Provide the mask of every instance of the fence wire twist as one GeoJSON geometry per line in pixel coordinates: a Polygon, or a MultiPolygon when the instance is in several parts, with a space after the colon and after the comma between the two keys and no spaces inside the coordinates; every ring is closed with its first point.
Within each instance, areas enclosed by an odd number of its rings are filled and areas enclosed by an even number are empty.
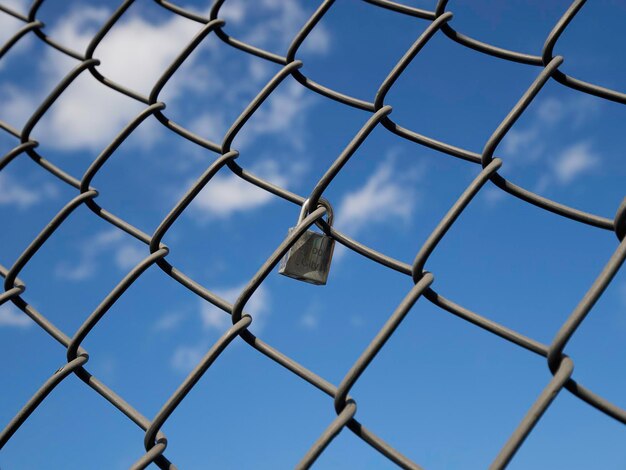
{"type": "Polygon", "coordinates": [[[559,37],[582,8],[586,0],[575,0],[549,33],[539,56],[500,48],[462,34],[451,27],[452,12],[446,11],[448,0],[440,0],[433,12],[385,0],[363,0],[369,4],[430,23],[389,73],[370,102],[351,97],[313,81],[300,71],[303,63],[296,58],[300,46],[333,4],[335,0],[324,0],[292,41],[284,57],[254,46],[229,35],[219,14],[225,0],[216,0],[207,18],[165,0],[153,1],[170,12],[202,25],[201,29],[156,82],[147,97],[102,75],[97,68],[100,63],[94,56],[100,43],[135,1],[125,0],[89,42],[84,54],[45,35],[44,25],[36,16],[44,0],[34,0],[27,16],[0,4],[0,11],[25,23],[0,49],[0,57],[31,32],[51,47],[79,61],[43,101],[20,131],[7,122],[0,121],[0,128],[20,142],[0,160],[0,171],[23,153],[60,180],[78,190],[78,194],[64,206],[8,269],[0,265],[0,274],[4,279],[4,291],[0,296],[0,304],[11,301],[67,350],[67,362],[51,376],[0,433],[0,450],[46,397],[68,376],[75,375],[145,431],[145,453],[131,468],[142,469],[153,463],[164,470],[177,468],[165,455],[167,439],[160,429],[185,397],[234,339],[238,338],[332,398],[337,416],[303,457],[296,468],[309,468],[334,438],[346,428],[402,468],[421,468],[355,418],[357,406],[349,391],[421,296],[444,310],[529,351],[544,357],[553,376],[490,466],[495,470],[506,466],[562,388],[625,425],[626,411],[572,379],[573,361],[564,352],[567,344],[620,268],[626,256],[626,198],[611,219],[569,207],[529,191],[502,177],[498,171],[504,162],[493,155],[503,138],[550,78],[569,88],[626,105],[626,94],[574,78],[559,70],[564,58],[552,54],[559,37]],[[434,275],[424,270],[427,260],[454,222],[488,181],[502,190],[540,208],[584,224],[615,232],[620,242],[603,269],[549,344],[543,344],[453,302],[432,289],[434,275]],[[247,301],[302,233],[315,224],[351,250],[389,268],[412,277],[414,285],[337,387],[249,332],[253,318],[244,312],[247,301]],[[403,263],[357,242],[323,222],[326,209],[318,204],[328,186],[375,127],[381,125],[396,135],[447,155],[481,165],[482,170],[464,191],[420,249],[412,264],[403,263]],[[90,356],[80,345],[116,301],[154,263],[187,289],[231,315],[233,325],[219,338],[151,421],[85,368],[90,356]],[[442,34],[461,45],[501,59],[539,67],[537,77],[488,140],[480,154],[436,140],[401,126],[390,118],[392,107],[385,103],[387,93],[412,60],[435,34],[442,34]],[[312,210],[273,252],[231,305],[200,285],[167,261],[168,247],[161,242],[165,234],[190,203],[219,171],[229,171],[246,181],[299,206],[309,199],[312,210]],[[230,145],[252,115],[288,75],[316,93],[349,106],[370,112],[370,117],[306,197],[272,184],[237,164],[238,151],[230,145]],[[68,336],[25,300],[26,285],[17,277],[23,268],[73,211],[83,204],[99,217],[149,246],[149,253],[111,291],[72,336],[68,336]],[[126,138],[150,116],[184,138],[219,155],[166,216],[151,236],[97,204],[98,191],[90,185],[94,177],[126,138]],[[242,112],[219,143],[205,139],[173,121],[164,114],[165,104],[159,100],[159,93],[191,53],[211,33],[225,44],[283,66],[242,112]],[[86,71],[105,86],[147,105],[96,158],[79,181],[37,152],[38,142],[31,137],[31,131],[75,79],[86,71]]]}

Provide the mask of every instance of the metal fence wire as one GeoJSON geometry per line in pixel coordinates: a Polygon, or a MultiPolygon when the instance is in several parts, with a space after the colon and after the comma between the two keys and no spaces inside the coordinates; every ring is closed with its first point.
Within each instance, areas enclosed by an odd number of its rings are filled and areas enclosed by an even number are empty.
{"type": "Polygon", "coordinates": [[[531,55],[501,48],[473,39],[453,29],[447,0],[440,0],[433,12],[385,0],[363,0],[370,4],[430,23],[380,84],[372,102],[360,100],[314,82],[301,72],[302,62],[297,59],[299,47],[333,5],[335,0],[324,0],[293,39],[284,57],[230,37],[226,23],[220,17],[220,9],[227,0],[216,0],[207,18],[165,0],[153,0],[171,13],[203,26],[155,83],[148,97],[103,76],[98,70],[97,47],[135,1],[124,0],[81,53],[47,36],[42,22],[36,18],[44,0],[35,0],[26,15],[0,4],[0,11],[25,23],[0,49],[0,57],[26,36],[34,35],[51,47],[79,61],[43,101],[20,131],[7,122],[0,121],[0,128],[20,142],[0,160],[0,170],[24,154],[66,184],[75,188],[79,193],[59,211],[9,268],[0,266],[4,284],[0,304],[11,301],[67,350],[67,363],[54,372],[0,433],[0,449],[56,387],[72,373],[145,431],[145,453],[131,468],[138,469],[154,464],[163,469],[177,468],[166,456],[167,437],[160,430],[176,408],[236,337],[332,398],[337,416],[299,462],[296,468],[309,468],[334,438],[346,428],[402,468],[421,468],[355,418],[357,404],[348,393],[420,296],[459,318],[545,358],[553,376],[493,461],[491,468],[500,469],[506,466],[562,388],[625,425],[626,411],[572,379],[573,363],[563,350],[620,268],[626,256],[626,198],[612,219],[588,213],[540,196],[505,179],[497,172],[504,162],[493,155],[501,141],[549,79],[579,91],[626,105],[626,94],[574,78],[559,70],[564,57],[552,55],[560,36],[583,7],[585,0],[575,0],[549,33],[540,55],[531,55]],[[572,220],[616,233],[619,243],[603,269],[549,344],[542,344],[447,299],[432,289],[433,275],[424,269],[431,254],[463,211],[487,182],[541,209],[572,220]],[[254,318],[244,312],[248,300],[299,237],[315,223],[338,242],[370,260],[412,277],[414,285],[339,384],[332,384],[252,334],[248,329],[254,318]],[[376,126],[382,126],[394,134],[447,155],[481,165],[482,170],[460,196],[418,252],[412,264],[400,262],[355,241],[325,223],[326,208],[320,202],[325,190],[376,126]],[[86,369],[89,356],[81,344],[117,300],[153,264],[189,290],[232,316],[232,326],[222,335],[152,419],[147,418],[86,369]],[[385,103],[387,93],[412,60],[436,33],[465,46],[500,59],[537,67],[537,77],[493,133],[480,154],[433,139],[401,126],[391,118],[392,106],[385,103]],[[168,247],[162,243],[163,236],[203,188],[220,171],[229,171],[251,184],[299,206],[309,199],[309,211],[299,225],[288,235],[247,284],[233,305],[198,284],[167,261],[168,247]],[[372,114],[306,197],[290,192],[261,178],[238,165],[238,151],[230,145],[258,108],[287,76],[291,76],[303,86],[330,99],[372,114]],[[71,336],[60,330],[24,299],[27,287],[18,277],[23,268],[76,208],[84,204],[97,216],[149,246],[149,255],[136,265],[108,295],[71,336]],[[190,141],[219,155],[162,221],[151,236],[97,204],[98,191],[90,185],[94,177],[125,139],[145,120],[151,117],[190,141]],[[191,53],[211,33],[225,44],[283,66],[279,72],[271,79],[229,128],[221,143],[209,141],[169,119],[164,113],[165,104],[159,100],[159,93],[191,53]],[[79,181],[37,152],[38,142],[31,138],[31,131],[72,82],[82,73],[88,73],[104,85],[144,104],[145,108],[108,144],[79,181]]]}

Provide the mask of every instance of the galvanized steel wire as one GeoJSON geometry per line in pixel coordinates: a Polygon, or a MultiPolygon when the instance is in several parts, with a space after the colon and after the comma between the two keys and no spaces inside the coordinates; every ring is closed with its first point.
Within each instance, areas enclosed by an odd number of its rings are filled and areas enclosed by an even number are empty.
{"type": "Polygon", "coordinates": [[[334,4],[334,0],[324,0],[293,39],[284,57],[249,44],[229,35],[227,24],[220,16],[220,9],[228,0],[215,0],[208,18],[165,0],[153,0],[171,13],[203,26],[157,81],[147,97],[108,78],[98,70],[97,47],[111,29],[124,15],[135,0],[124,0],[81,53],[48,37],[37,13],[45,0],[35,0],[26,15],[0,4],[0,14],[7,14],[25,23],[0,49],[0,59],[25,36],[32,35],[78,62],[42,102],[21,130],[0,120],[0,128],[18,141],[15,147],[0,159],[0,171],[17,158],[29,158],[77,192],[28,246],[11,267],[0,266],[0,274],[4,279],[4,291],[0,296],[0,304],[10,301],[67,350],[67,362],[54,372],[0,433],[0,450],[56,386],[72,373],[145,431],[145,455],[133,465],[136,470],[154,464],[163,469],[177,468],[166,456],[167,438],[160,430],[184,398],[236,337],[332,398],[337,416],[296,466],[308,469],[334,438],[346,428],[400,467],[416,469],[421,467],[356,419],[357,403],[348,393],[415,303],[422,297],[444,310],[544,358],[553,376],[490,466],[498,470],[508,464],[550,404],[563,389],[625,425],[626,411],[572,379],[573,361],[565,353],[567,345],[626,259],[626,198],[612,218],[586,212],[538,195],[506,179],[498,172],[505,162],[495,156],[498,145],[548,80],[617,103],[626,104],[626,94],[572,77],[561,70],[564,58],[553,53],[560,36],[583,7],[585,0],[575,0],[550,32],[540,53],[535,55],[501,48],[472,38],[453,29],[447,0],[440,0],[433,12],[386,0],[363,0],[372,5],[430,23],[383,81],[370,102],[348,96],[314,81],[301,72],[302,63],[297,57],[300,46],[334,4]],[[488,183],[543,210],[602,229],[615,231],[618,239],[615,251],[550,344],[544,344],[497,323],[450,300],[433,289],[434,275],[425,270],[428,259],[462,212],[488,183]],[[379,264],[412,277],[414,285],[338,386],[334,385],[252,334],[248,328],[254,318],[244,312],[247,302],[301,234],[314,224],[351,250],[379,264]],[[323,220],[327,210],[320,202],[326,189],[374,128],[381,126],[415,143],[482,166],[482,170],[461,195],[418,252],[412,264],[401,262],[362,244],[331,227],[323,220]],[[86,368],[90,356],[80,345],[127,289],[151,266],[155,264],[174,280],[231,316],[232,323],[152,419],[147,418],[86,368]],[[537,67],[538,76],[489,138],[480,154],[436,140],[392,121],[392,106],[386,103],[386,95],[409,64],[435,34],[441,34],[466,47],[505,60],[537,67]],[[168,262],[169,248],[161,242],[168,230],[210,180],[220,171],[229,171],[255,186],[300,206],[309,198],[310,212],[277,248],[249,281],[232,306],[168,262]],[[237,164],[238,151],[231,147],[235,137],[278,85],[289,75],[313,92],[370,114],[368,119],[308,195],[298,195],[259,177],[237,164]],[[95,215],[147,245],[150,252],[116,286],[71,336],[59,329],[27,301],[27,286],[18,277],[23,268],[77,207],[86,205],[95,215]],[[173,132],[218,155],[150,236],[98,204],[98,191],[90,185],[94,177],[127,137],[146,119],[155,118],[173,132]],[[220,142],[211,141],[170,120],[164,112],[166,104],[159,100],[160,92],[192,52],[211,33],[227,45],[283,66],[273,77],[233,123],[220,142]],[[40,154],[30,132],[76,78],[87,72],[102,84],[145,105],[144,109],[114,138],[78,180],[40,154]]]}

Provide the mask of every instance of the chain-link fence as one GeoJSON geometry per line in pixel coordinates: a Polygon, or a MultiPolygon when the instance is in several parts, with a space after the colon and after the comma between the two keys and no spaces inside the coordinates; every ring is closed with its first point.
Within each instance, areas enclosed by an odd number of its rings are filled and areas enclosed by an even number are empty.
{"type": "Polygon", "coordinates": [[[230,37],[226,23],[219,16],[225,0],[216,0],[207,18],[165,0],[154,0],[161,7],[203,27],[156,82],[147,97],[100,74],[96,48],[135,1],[125,0],[95,35],[83,53],[48,37],[37,13],[45,0],[35,0],[26,15],[0,4],[0,11],[25,23],[0,49],[0,58],[27,35],[34,35],[46,44],[79,62],[43,101],[21,130],[0,120],[0,128],[20,142],[0,160],[0,171],[17,158],[30,158],[61,181],[77,190],[78,194],[61,209],[9,268],[0,266],[5,285],[0,303],[11,301],[67,350],[67,363],[54,372],[0,433],[1,449],[41,403],[66,378],[73,374],[145,431],[145,454],[132,468],[144,468],[152,463],[162,468],[176,468],[166,456],[167,437],[160,430],[176,408],[236,337],[333,399],[337,417],[303,457],[297,468],[308,468],[345,427],[390,460],[407,469],[420,467],[356,419],[356,403],[348,393],[420,297],[459,317],[530,352],[545,357],[553,377],[493,461],[492,468],[505,467],[562,388],[605,414],[626,425],[626,411],[572,379],[573,362],[565,353],[566,346],[620,268],[626,256],[626,202],[622,204],[613,220],[555,202],[508,181],[497,172],[504,162],[494,155],[501,141],[550,78],[577,91],[626,105],[626,94],[577,79],[559,70],[564,58],[552,54],[560,36],[583,7],[585,0],[575,0],[549,33],[540,55],[531,55],[505,49],[473,39],[453,29],[447,0],[440,0],[433,12],[385,0],[364,0],[372,5],[414,18],[416,22],[429,22],[425,30],[388,74],[370,102],[351,97],[311,80],[300,71],[302,63],[297,57],[300,46],[334,4],[334,0],[324,0],[290,44],[284,57],[230,37]],[[428,259],[454,222],[488,181],[505,192],[547,211],[597,228],[614,231],[620,241],[608,262],[549,345],[540,343],[449,300],[432,289],[433,275],[425,270],[428,259]],[[342,245],[375,262],[413,278],[414,285],[338,386],[334,385],[252,334],[248,329],[254,318],[244,312],[249,299],[298,239],[314,224],[342,245]],[[418,252],[411,265],[395,260],[338,232],[323,219],[327,211],[322,199],[325,191],[351,157],[377,125],[412,142],[482,166],[482,170],[461,195],[418,252]],[[215,343],[151,421],[108,386],[85,369],[89,358],[81,344],[111,307],[149,267],[155,264],[174,280],[231,316],[233,325],[215,343]],[[481,154],[438,141],[401,126],[391,118],[392,107],[385,100],[394,83],[429,40],[437,34],[482,53],[505,60],[537,67],[536,79],[490,137],[481,154]],[[274,195],[301,206],[307,199],[309,211],[248,282],[233,305],[203,287],[168,262],[169,248],[162,243],[163,237],[196,196],[218,172],[229,172],[274,195]],[[327,98],[371,113],[371,116],[306,197],[266,181],[237,164],[238,151],[230,145],[257,109],[289,75],[303,86],[327,98]],[[85,204],[95,215],[149,246],[149,254],[124,277],[74,333],[68,336],[26,301],[28,288],[17,276],[73,211],[85,204]],[[191,142],[219,155],[150,235],[97,204],[98,190],[90,185],[97,172],[144,120],[153,118],[191,142]],[[169,119],[164,112],[165,104],[159,100],[160,92],[194,50],[210,35],[217,36],[224,44],[277,64],[282,67],[233,123],[220,142],[210,141],[169,119]],[[87,72],[102,84],[146,106],[97,157],[79,181],[37,152],[38,142],[31,138],[31,131],[76,78],[87,72]]]}

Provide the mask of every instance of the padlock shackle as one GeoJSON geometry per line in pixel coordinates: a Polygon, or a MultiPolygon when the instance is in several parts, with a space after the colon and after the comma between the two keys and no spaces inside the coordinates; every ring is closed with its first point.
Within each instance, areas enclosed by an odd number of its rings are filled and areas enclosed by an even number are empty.
{"type": "MultiPolygon", "coordinates": [[[[328,225],[332,226],[334,216],[333,215],[333,210],[328,200],[321,197],[317,204],[322,206],[326,209],[327,221],[328,225]]],[[[306,199],[302,205],[301,209],[297,223],[298,226],[306,216],[308,212],[308,207],[311,199],[306,199]]]]}

